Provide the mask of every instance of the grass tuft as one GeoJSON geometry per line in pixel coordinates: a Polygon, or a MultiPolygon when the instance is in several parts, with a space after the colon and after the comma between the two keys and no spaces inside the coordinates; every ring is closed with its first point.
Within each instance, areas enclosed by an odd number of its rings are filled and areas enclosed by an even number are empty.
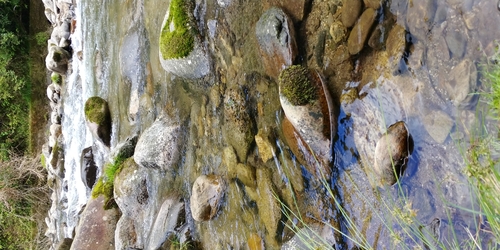
{"type": "Polygon", "coordinates": [[[114,159],[114,162],[111,164],[105,164],[104,169],[104,174],[98,180],[94,186],[91,194],[94,199],[98,197],[99,195],[103,195],[105,199],[105,209],[113,208],[117,206],[114,200],[114,180],[117,174],[119,174],[121,170],[126,159],[119,156],[114,159]]]}

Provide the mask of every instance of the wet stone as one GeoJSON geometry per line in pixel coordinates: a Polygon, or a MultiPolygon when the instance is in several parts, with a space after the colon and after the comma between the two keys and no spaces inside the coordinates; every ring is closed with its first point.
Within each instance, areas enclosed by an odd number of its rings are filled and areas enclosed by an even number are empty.
{"type": "Polygon", "coordinates": [[[340,22],[336,21],[331,24],[329,32],[332,39],[331,39],[334,45],[336,45],[338,44],[345,39],[346,33],[347,31],[344,25],[340,22]]]}
{"type": "Polygon", "coordinates": [[[390,30],[393,25],[393,23],[392,19],[388,19],[377,25],[373,32],[372,33],[368,41],[368,45],[372,48],[376,50],[380,50],[384,47],[390,30]]]}
{"type": "Polygon", "coordinates": [[[465,59],[457,65],[451,69],[448,80],[443,82],[444,87],[448,94],[454,105],[461,108],[470,108],[475,106],[477,99],[477,95],[474,95],[478,88],[478,76],[477,69],[474,63],[469,59],[465,59]]]}
{"type": "Polygon", "coordinates": [[[446,139],[450,133],[451,129],[453,128],[454,122],[450,116],[444,112],[439,110],[434,110],[429,113],[425,116],[423,120],[424,122],[424,126],[426,130],[433,139],[438,143],[442,144],[446,139]]]}
{"type": "Polygon", "coordinates": [[[370,31],[373,24],[375,20],[376,15],[376,11],[370,8],[364,11],[359,20],[353,28],[349,36],[348,41],[348,48],[351,55],[358,54],[363,48],[367,40],[370,31]]]}
{"type": "Polygon", "coordinates": [[[216,215],[218,210],[225,190],[223,181],[220,176],[212,175],[202,175],[197,178],[193,184],[192,193],[190,200],[190,206],[192,214],[193,219],[199,222],[204,221],[210,220],[216,215]]]}
{"type": "Polygon", "coordinates": [[[455,30],[453,30],[447,32],[445,38],[446,42],[451,53],[453,57],[460,58],[462,58],[465,52],[466,48],[467,40],[463,33],[455,30]]]}
{"type": "Polygon", "coordinates": [[[265,70],[268,75],[274,78],[278,77],[280,71],[285,67],[293,64],[294,61],[297,54],[297,45],[295,39],[295,33],[293,23],[289,17],[280,8],[273,7],[265,12],[260,18],[256,25],[255,32],[257,39],[265,70]]]}
{"type": "Polygon", "coordinates": [[[360,0],[350,0],[348,1],[344,1],[344,5],[342,9],[342,14],[341,18],[342,22],[345,26],[349,28],[353,26],[360,15],[361,14],[362,6],[362,1],[360,0]]]}
{"type": "Polygon", "coordinates": [[[280,7],[281,8],[287,13],[290,15],[294,22],[297,22],[302,21],[306,11],[306,4],[311,1],[309,0],[264,0],[263,2],[264,6],[264,10],[272,6],[280,7]]]}
{"type": "Polygon", "coordinates": [[[367,8],[372,8],[376,10],[381,7],[381,6],[384,2],[386,0],[364,0],[364,3],[367,8]]]}
{"type": "Polygon", "coordinates": [[[431,26],[433,22],[437,6],[436,5],[436,0],[413,0],[412,4],[408,4],[407,14],[406,19],[410,33],[415,36],[418,40],[425,41],[427,40],[428,31],[431,30],[431,26]]]}
{"type": "Polygon", "coordinates": [[[395,25],[390,31],[387,39],[386,48],[388,54],[389,60],[389,68],[394,72],[398,72],[400,69],[401,60],[403,56],[406,46],[406,32],[403,27],[399,25],[395,25]]]}

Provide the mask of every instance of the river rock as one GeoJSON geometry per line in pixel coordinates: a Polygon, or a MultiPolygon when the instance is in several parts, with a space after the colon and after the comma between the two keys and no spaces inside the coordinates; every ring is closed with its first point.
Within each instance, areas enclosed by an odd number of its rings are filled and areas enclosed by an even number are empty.
{"type": "Polygon", "coordinates": [[[227,88],[225,92],[224,105],[224,125],[223,129],[224,137],[227,138],[228,143],[235,149],[239,159],[242,161],[246,160],[247,153],[254,139],[254,122],[251,118],[247,109],[247,101],[243,92],[239,87],[233,87],[231,88],[227,88]]]}
{"type": "Polygon", "coordinates": [[[259,130],[259,131],[255,137],[255,141],[259,150],[259,156],[262,160],[264,163],[274,158],[275,152],[275,148],[274,146],[269,139],[269,134],[263,131],[264,130],[259,130]]]}
{"type": "Polygon", "coordinates": [[[401,65],[403,57],[406,47],[406,31],[402,26],[398,25],[394,25],[390,31],[387,38],[386,47],[387,54],[389,58],[389,62],[388,68],[394,73],[401,71],[401,65]]]}
{"type": "Polygon", "coordinates": [[[295,33],[293,23],[287,15],[280,8],[273,7],[266,11],[260,18],[256,25],[255,33],[259,44],[259,49],[263,62],[263,64],[266,74],[276,79],[282,69],[293,64],[297,55],[297,46],[295,38],[295,33]]]}
{"type": "Polygon", "coordinates": [[[209,58],[205,47],[203,41],[196,35],[197,23],[191,4],[187,4],[183,1],[171,1],[161,26],[160,35],[159,57],[161,65],[165,71],[170,72],[181,77],[189,78],[193,79],[203,77],[210,71],[209,58]],[[172,9],[179,12],[170,16],[172,9]],[[180,6],[174,6],[171,4],[180,4],[180,6]],[[182,21],[187,22],[182,24],[182,21]],[[186,29],[187,26],[191,28],[186,29]]]}
{"type": "Polygon", "coordinates": [[[90,130],[94,138],[100,141],[105,145],[109,147],[111,138],[111,116],[108,104],[105,100],[99,97],[95,96],[88,99],[85,103],[84,109],[86,122],[87,126],[90,130]]]}
{"type": "Polygon", "coordinates": [[[336,21],[331,24],[329,32],[331,37],[332,37],[331,42],[333,42],[333,45],[337,45],[341,43],[345,38],[347,31],[346,27],[340,22],[338,21],[336,21]]]}
{"type": "Polygon", "coordinates": [[[307,4],[311,1],[309,0],[264,0],[263,5],[264,9],[268,9],[272,7],[278,7],[282,9],[287,13],[290,15],[294,22],[298,22],[302,21],[307,10],[307,4]]]}
{"type": "Polygon", "coordinates": [[[62,135],[62,128],[60,124],[51,124],[51,126],[49,128],[50,132],[50,136],[52,136],[56,138],[57,138],[62,135]]]}
{"type": "Polygon", "coordinates": [[[159,249],[166,240],[168,240],[169,236],[176,233],[176,229],[185,224],[186,215],[184,202],[180,198],[176,197],[168,197],[163,203],[157,215],[150,234],[147,249],[159,249]]]}
{"type": "Polygon", "coordinates": [[[206,221],[212,219],[216,215],[222,200],[225,190],[225,185],[222,178],[216,175],[203,175],[198,177],[195,181],[193,185],[192,192],[190,200],[190,207],[193,219],[199,222],[206,221]]]}
{"type": "Polygon", "coordinates": [[[103,250],[114,249],[114,236],[117,222],[120,216],[120,211],[116,208],[105,210],[104,205],[105,198],[102,194],[96,198],[91,198],[88,202],[83,212],[80,217],[73,243],[71,247],[72,250],[85,250],[89,249],[98,250],[103,250]]]}
{"type": "Polygon", "coordinates": [[[62,48],[54,44],[49,41],[48,52],[48,53],[45,60],[47,69],[61,74],[65,74],[67,70],[68,64],[68,62],[71,56],[70,56],[69,52],[62,48]]]}
{"type": "Polygon", "coordinates": [[[392,26],[394,25],[394,21],[391,19],[387,19],[377,25],[371,35],[368,41],[368,45],[372,48],[376,50],[380,50],[381,49],[386,45],[386,41],[392,26]]]}
{"type": "Polygon", "coordinates": [[[88,189],[92,189],[94,185],[97,178],[98,170],[98,168],[94,160],[94,156],[93,154],[92,147],[87,147],[82,151],[81,156],[81,177],[82,181],[88,189]]]}
{"type": "Polygon", "coordinates": [[[126,141],[120,143],[116,146],[114,148],[110,153],[109,158],[112,159],[118,159],[116,158],[126,159],[133,156],[135,151],[135,147],[136,147],[139,136],[137,135],[133,135],[124,140],[126,141]]]}
{"type": "Polygon", "coordinates": [[[55,250],[68,250],[70,249],[73,242],[73,239],[69,238],[65,238],[60,242],[59,243],[55,248],[55,250]]]}
{"type": "Polygon", "coordinates": [[[347,0],[349,1],[344,1],[344,4],[342,10],[341,20],[345,27],[349,28],[353,26],[358,19],[361,13],[362,9],[362,0],[347,0]]]}
{"type": "Polygon", "coordinates": [[[477,102],[478,97],[476,93],[478,89],[478,75],[476,67],[474,63],[469,59],[465,59],[457,65],[451,69],[448,80],[443,82],[444,88],[447,92],[454,105],[460,108],[470,108],[474,107],[477,102]]]}
{"type": "Polygon", "coordinates": [[[68,48],[70,44],[69,40],[70,36],[70,23],[65,21],[64,21],[60,23],[62,24],[56,26],[52,31],[50,39],[53,42],[58,46],[62,48],[68,48]]]}
{"type": "Polygon", "coordinates": [[[51,111],[50,120],[52,124],[61,124],[61,116],[59,112],[57,111],[59,110],[53,110],[51,111]]]}
{"type": "Polygon", "coordinates": [[[445,36],[445,40],[452,55],[452,56],[460,59],[464,56],[466,49],[467,39],[464,34],[463,31],[453,30],[448,29],[445,36]]]}
{"type": "Polygon", "coordinates": [[[60,99],[61,86],[57,84],[53,83],[52,83],[47,87],[47,91],[46,89],[47,96],[51,102],[57,103],[61,100],[60,99]]]}
{"type": "Polygon", "coordinates": [[[364,0],[365,7],[374,9],[376,10],[380,8],[384,2],[386,0],[364,0]]]}
{"type": "Polygon", "coordinates": [[[424,117],[423,122],[426,130],[429,134],[436,142],[441,144],[445,141],[452,129],[454,124],[453,119],[449,115],[442,111],[438,110],[433,110],[424,117]]]}
{"type": "Polygon", "coordinates": [[[375,172],[378,176],[381,185],[391,185],[395,183],[400,176],[402,176],[408,158],[413,150],[413,141],[412,137],[403,121],[399,121],[389,126],[386,133],[380,138],[376,145],[374,159],[374,168],[375,172]]]}
{"type": "Polygon", "coordinates": [[[180,157],[181,137],[181,128],[178,122],[171,118],[166,116],[158,118],[153,124],[142,133],[137,143],[133,157],[136,163],[143,167],[165,170],[171,169],[175,167],[180,157]]]}
{"type": "Polygon", "coordinates": [[[363,13],[356,24],[351,31],[348,40],[348,48],[351,55],[358,54],[363,48],[367,40],[370,31],[373,24],[375,20],[376,14],[377,14],[375,10],[371,8],[367,8],[363,13]]]}
{"type": "Polygon", "coordinates": [[[336,243],[335,236],[331,227],[324,225],[313,224],[298,230],[295,233],[294,237],[282,245],[281,250],[307,249],[333,249],[336,243]]]}
{"type": "Polygon", "coordinates": [[[256,187],[255,170],[255,168],[251,166],[246,164],[239,163],[235,165],[228,165],[228,176],[231,178],[236,178],[241,181],[244,185],[249,187],[254,188],[256,187]]]}
{"type": "Polygon", "coordinates": [[[274,238],[276,236],[277,232],[278,225],[281,218],[281,208],[279,202],[276,198],[276,191],[272,182],[270,169],[264,168],[258,168],[256,173],[257,177],[257,186],[258,196],[256,200],[258,210],[260,219],[264,225],[270,237],[274,238]]]}
{"type": "Polygon", "coordinates": [[[422,41],[427,41],[427,37],[429,30],[431,30],[437,6],[436,4],[436,0],[413,0],[412,3],[407,5],[407,9],[406,22],[409,28],[409,32],[419,40],[422,41]]]}
{"type": "Polygon", "coordinates": [[[143,249],[143,243],[138,241],[138,233],[135,227],[135,221],[127,215],[122,215],[117,223],[115,233],[115,250],[120,250],[143,249]]]}
{"type": "MultiPolygon", "coordinates": [[[[331,155],[331,136],[337,132],[333,112],[333,106],[329,92],[318,74],[313,73],[301,66],[291,66],[281,72],[279,80],[279,87],[280,103],[287,118],[304,141],[307,146],[317,158],[324,166],[328,165],[331,155]]],[[[311,164],[316,165],[315,159],[305,159],[311,164]]],[[[327,175],[331,171],[326,171],[327,175]]],[[[328,167],[323,170],[328,170],[328,167]]]]}

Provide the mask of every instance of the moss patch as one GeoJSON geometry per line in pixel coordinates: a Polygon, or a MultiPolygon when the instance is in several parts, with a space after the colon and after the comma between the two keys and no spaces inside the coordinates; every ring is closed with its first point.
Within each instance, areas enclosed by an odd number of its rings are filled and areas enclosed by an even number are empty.
{"type": "Polygon", "coordinates": [[[160,35],[160,51],[164,60],[186,57],[194,48],[195,25],[190,20],[190,14],[193,10],[193,5],[191,0],[172,0],[169,7],[169,15],[160,35]]]}
{"type": "Polygon", "coordinates": [[[86,101],[84,110],[86,119],[99,125],[103,125],[106,122],[107,118],[107,104],[105,100],[99,97],[95,96],[90,98],[86,101]]]}
{"type": "Polygon", "coordinates": [[[102,175],[94,186],[92,190],[92,198],[96,199],[99,195],[103,195],[105,199],[104,206],[105,209],[109,209],[117,206],[114,200],[114,180],[116,175],[121,171],[123,166],[126,159],[117,156],[112,164],[106,164],[104,167],[104,175],[102,175]]]}
{"type": "Polygon", "coordinates": [[[298,106],[305,105],[317,99],[317,89],[309,77],[309,71],[305,67],[298,65],[293,65],[283,70],[280,74],[279,78],[279,82],[281,94],[283,94],[292,105],[298,106]]]}
{"type": "Polygon", "coordinates": [[[51,79],[53,83],[60,84],[58,85],[62,84],[62,78],[60,74],[53,72],[51,75],[51,79]]]}

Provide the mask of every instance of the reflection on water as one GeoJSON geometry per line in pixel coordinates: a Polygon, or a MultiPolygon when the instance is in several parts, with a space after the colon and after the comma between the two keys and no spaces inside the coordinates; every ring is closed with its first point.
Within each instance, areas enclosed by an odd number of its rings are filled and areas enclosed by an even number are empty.
{"type": "MultiPolygon", "coordinates": [[[[245,247],[249,238],[258,235],[268,248],[276,248],[294,235],[284,224],[288,223],[285,217],[275,218],[267,212],[280,207],[270,189],[289,205],[296,204],[307,222],[327,221],[335,224],[339,216],[332,199],[306,169],[300,167],[281,137],[280,124],[283,115],[280,109],[276,83],[264,75],[255,38],[254,25],[265,8],[255,1],[196,1],[200,6],[206,43],[215,65],[213,73],[201,80],[186,80],[167,73],[161,67],[158,57],[159,29],[168,5],[159,0],[93,1],[79,1],[75,14],[81,22],[72,38],[73,51],[83,51],[83,61],[73,58],[73,73],[68,79],[64,101],[63,131],[66,154],[65,158],[68,206],[65,237],[70,237],[77,221],[77,214],[90,195],[80,180],[80,155],[83,148],[93,145],[99,150],[96,163],[101,167],[109,150],[95,144],[85,125],[82,106],[88,97],[98,95],[108,100],[113,120],[112,148],[129,136],[144,131],[161,112],[174,112],[184,124],[186,141],[182,160],[173,180],[151,177],[149,184],[158,199],[152,205],[148,220],[152,221],[168,190],[174,189],[188,199],[192,183],[201,174],[215,173],[224,176],[228,175],[222,152],[229,140],[222,131],[224,124],[224,92],[235,87],[243,89],[250,114],[259,131],[267,131],[272,144],[276,145],[275,158],[266,163],[259,158],[258,149],[252,145],[248,158],[238,160],[254,169],[258,185],[252,188],[229,178],[223,206],[215,219],[205,223],[195,224],[195,240],[202,241],[206,248],[245,247]]],[[[333,186],[345,209],[365,235],[370,245],[386,248],[392,244],[386,227],[401,228],[398,221],[391,221],[387,212],[390,207],[402,208],[411,203],[410,210],[417,211],[415,218],[425,226],[439,220],[441,237],[446,238],[452,227],[459,228],[457,237],[467,239],[466,229],[478,230],[470,213],[456,207],[470,208],[473,201],[465,177],[462,173],[463,161],[459,145],[452,137],[467,141],[474,119],[478,97],[470,98],[470,94],[482,90],[480,66],[486,56],[494,53],[495,41],[500,35],[500,15],[491,0],[445,1],[412,0],[410,7],[405,0],[388,1],[376,16],[382,21],[392,18],[408,32],[404,37],[403,48],[397,53],[365,46],[359,55],[349,56],[345,37],[335,44],[331,28],[342,12],[341,1],[313,1],[303,22],[298,23],[300,62],[323,72],[339,108],[339,127],[336,141],[333,186]],[[382,190],[372,189],[370,170],[376,143],[389,125],[404,120],[416,144],[400,184],[382,190]],[[343,93],[355,93],[349,102],[339,101],[343,93]],[[407,198],[401,203],[402,193],[407,198]]],[[[342,221],[341,229],[347,232],[346,223],[342,221]]],[[[335,233],[337,242],[346,240],[335,233]]],[[[420,243],[406,242],[412,246],[420,243]]]]}

